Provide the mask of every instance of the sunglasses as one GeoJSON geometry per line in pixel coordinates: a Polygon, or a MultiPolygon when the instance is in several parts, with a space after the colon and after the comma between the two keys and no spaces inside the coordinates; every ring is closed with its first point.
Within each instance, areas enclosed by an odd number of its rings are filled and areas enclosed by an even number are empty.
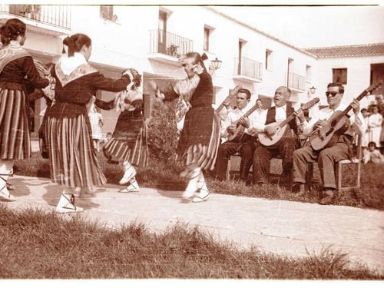
{"type": "Polygon", "coordinates": [[[325,92],[325,94],[328,98],[331,94],[332,97],[334,97],[339,93],[337,92],[325,92]]]}

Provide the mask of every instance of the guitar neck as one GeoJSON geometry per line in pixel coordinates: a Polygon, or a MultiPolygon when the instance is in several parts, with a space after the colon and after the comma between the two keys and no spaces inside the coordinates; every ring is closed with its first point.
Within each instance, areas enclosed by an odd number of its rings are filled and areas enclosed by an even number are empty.
{"type": "MultiPolygon", "coordinates": [[[[359,101],[363,98],[369,93],[367,92],[369,91],[365,90],[355,99],[358,101],[359,101]]],[[[342,113],[345,115],[349,113],[352,108],[351,104],[349,104],[343,111],[342,113]]]]}
{"type": "Polygon", "coordinates": [[[223,101],[216,110],[217,113],[221,112],[221,110],[225,107],[224,102],[226,101],[223,101]]]}
{"type": "MultiPolygon", "coordinates": [[[[279,125],[281,128],[285,126],[287,124],[295,117],[295,113],[294,112],[290,114],[286,119],[282,121],[279,125]]],[[[299,113],[302,109],[300,108],[297,112],[299,113]]]]}
{"type": "Polygon", "coordinates": [[[256,105],[255,105],[243,115],[243,118],[249,117],[256,109],[257,111],[258,106],[256,105]]]}
{"type": "Polygon", "coordinates": [[[300,108],[299,109],[296,113],[294,112],[289,115],[286,119],[279,124],[279,125],[281,128],[285,126],[288,123],[294,118],[296,114],[300,113],[303,109],[308,109],[310,108],[320,101],[321,100],[317,97],[306,103],[300,108]]]}
{"type": "Polygon", "coordinates": [[[232,96],[230,93],[218,107],[216,110],[217,113],[221,112],[221,110],[225,107],[224,103],[229,100],[232,96]]]}
{"type": "Polygon", "coordinates": [[[257,105],[255,105],[251,108],[245,113],[244,114],[242,117],[233,124],[236,124],[236,126],[241,118],[246,118],[250,116],[256,109],[257,111],[258,106],[257,108],[257,105]]]}

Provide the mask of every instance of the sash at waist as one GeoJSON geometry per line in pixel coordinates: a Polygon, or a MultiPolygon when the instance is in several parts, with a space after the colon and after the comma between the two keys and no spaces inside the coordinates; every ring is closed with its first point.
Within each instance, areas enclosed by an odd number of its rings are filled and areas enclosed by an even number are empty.
{"type": "Polygon", "coordinates": [[[23,83],[11,82],[0,82],[0,88],[14,90],[25,90],[25,87],[23,83]]]}

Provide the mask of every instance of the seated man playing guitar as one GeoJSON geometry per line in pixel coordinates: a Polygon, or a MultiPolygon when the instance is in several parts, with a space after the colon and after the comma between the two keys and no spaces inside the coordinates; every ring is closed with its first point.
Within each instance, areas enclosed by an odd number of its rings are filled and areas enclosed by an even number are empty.
{"type": "MultiPolygon", "coordinates": [[[[330,83],[327,87],[326,97],[327,96],[328,107],[321,109],[308,123],[304,118],[302,114],[298,114],[299,119],[303,124],[303,133],[306,135],[312,134],[309,139],[309,144],[297,150],[293,154],[293,179],[297,193],[304,194],[305,175],[307,170],[308,162],[318,162],[319,167],[323,184],[323,195],[319,203],[324,205],[331,204],[334,199],[336,186],[335,165],[338,161],[349,158],[354,134],[352,126],[355,123],[359,130],[362,129],[363,118],[360,112],[359,102],[355,99],[349,107],[352,108],[354,113],[345,122],[339,130],[335,131],[333,136],[331,136],[330,141],[322,146],[318,144],[335,130],[333,127],[337,126],[335,120],[331,119],[338,113],[343,113],[340,105],[344,92],[344,88],[342,84],[334,83],[330,83]],[[322,132],[324,127],[330,127],[329,132],[322,132]]],[[[345,114],[349,111],[346,109],[345,114]]]]}
{"type": "MultiPolygon", "coordinates": [[[[268,182],[268,178],[270,165],[270,161],[272,157],[281,157],[283,161],[283,177],[290,182],[290,173],[292,165],[292,158],[293,152],[298,144],[297,129],[296,120],[294,116],[286,125],[284,134],[280,140],[275,144],[268,146],[259,143],[255,150],[253,160],[253,183],[262,186],[268,182]]],[[[275,106],[268,109],[265,117],[254,123],[249,132],[260,133],[264,133],[271,136],[275,134],[277,130],[282,128],[278,124],[278,123],[287,119],[291,114],[295,113],[293,107],[289,104],[287,102],[290,96],[291,92],[286,86],[279,86],[275,92],[274,101],[275,106]]]]}
{"type": "Polygon", "coordinates": [[[256,139],[248,134],[246,129],[241,137],[234,137],[234,135],[238,129],[244,122],[243,116],[251,109],[252,109],[250,103],[251,93],[248,89],[240,88],[236,95],[236,108],[229,110],[226,119],[222,123],[222,136],[228,140],[219,146],[218,151],[215,168],[216,176],[219,180],[226,180],[226,174],[229,157],[239,152],[241,156],[240,173],[240,179],[246,181],[248,176],[249,171],[252,164],[254,145],[256,139]],[[246,143],[250,145],[244,145],[246,143]]]}

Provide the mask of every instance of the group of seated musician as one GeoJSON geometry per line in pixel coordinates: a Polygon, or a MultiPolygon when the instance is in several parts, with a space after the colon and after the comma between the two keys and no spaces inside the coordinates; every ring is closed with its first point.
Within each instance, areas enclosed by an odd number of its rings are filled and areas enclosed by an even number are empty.
{"type": "MultiPolygon", "coordinates": [[[[320,109],[318,113],[312,113],[311,118],[305,117],[302,109],[295,111],[289,99],[291,94],[290,89],[284,86],[277,87],[273,98],[274,106],[266,110],[262,109],[261,101],[258,100],[258,113],[246,113],[251,110],[250,99],[251,93],[245,89],[240,89],[236,96],[237,107],[230,110],[227,114],[226,119],[222,121],[223,136],[233,135],[233,131],[239,130],[239,126],[243,126],[243,136],[234,139],[230,138],[219,146],[216,168],[216,177],[221,180],[225,179],[227,165],[230,155],[237,153],[241,155],[240,179],[261,187],[269,182],[270,158],[281,158],[283,170],[280,182],[292,192],[301,194],[305,194],[305,176],[309,163],[318,162],[323,186],[323,191],[319,204],[329,204],[334,201],[336,188],[335,169],[337,161],[351,158],[355,127],[361,132],[364,128],[359,103],[356,99],[350,104],[351,110],[347,115],[346,120],[341,121],[342,127],[333,132],[329,139],[323,139],[322,131],[330,126],[327,120],[335,116],[335,111],[342,111],[347,107],[342,107],[341,102],[344,92],[344,87],[337,83],[329,83],[326,94],[328,106],[320,109]],[[248,180],[249,170],[253,164],[253,181],[248,180]],[[304,145],[300,143],[299,138],[310,135],[304,145]],[[316,137],[313,141],[311,137],[316,137]]],[[[318,98],[316,102],[306,104],[311,106],[318,102],[318,98]]]]}

